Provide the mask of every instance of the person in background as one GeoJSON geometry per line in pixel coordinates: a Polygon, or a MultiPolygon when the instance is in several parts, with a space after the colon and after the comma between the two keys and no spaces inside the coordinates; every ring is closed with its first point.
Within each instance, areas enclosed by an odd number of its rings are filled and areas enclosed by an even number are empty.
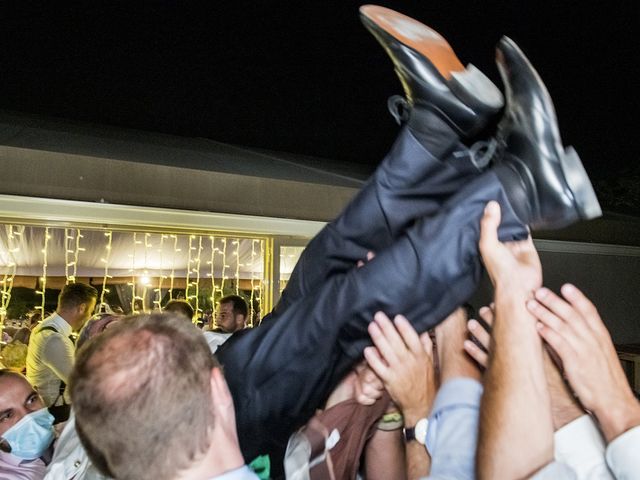
{"type": "Polygon", "coordinates": [[[28,380],[40,394],[46,407],[59,407],[53,415],[59,415],[56,421],[64,421],[68,415],[68,405],[70,400],[65,388],[74,362],[74,343],[71,337],[73,332],[78,332],[91,316],[95,308],[98,292],[94,287],[81,283],[67,284],[60,292],[56,311],[32,330],[28,351],[26,366],[28,380]]]}
{"type": "MultiPolygon", "coordinates": [[[[43,480],[105,480],[109,478],[101,474],[91,462],[81,443],[76,430],[75,416],[72,408],[69,419],[65,424],[64,428],[59,436],[51,463],[47,466],[47,473],[43,480]]],[[[85,324],[80,333],[76,345],[77,349],[81,349],[89,340],[118,324],[125,316],[104,313],[96,315],[85,324]]]]}
{"type": "Polygon", "coordinates": [[[5,368],[6,368],[19,373],[24,373],[26,366],[27,351],[28,349],[27,345],[18,340],[14,340],[3,347],[0,354],[0,358],[5,368]]]}
{"type": "Polygon", "coordinates": [[[245,330],[248,313],[248,306],[245,300],[241,296],[235,295],[227,295],[219,300],[218,308],[215,319],[215,328],[212,330],[207,330],[203,332],[212,353],[216,352],[220,345],[226,342],[232,334],[245,330]]]}
{"type": "Polygon", "coordinates": [[[175,299],[168,301],[163,310],[163,311],[168,312],[173,312],[182,315],[190,321],[192,321],[195,313],[193,308],[186,300],[182,299],[175,299]]]}
{"type": "Polygon", "coordinates": [[[55,436],[53,425],[54,418],[47,410],[42,399],[24,376],[11,370],[0,369],[0,480],[39,480],[43,478],[47,464],[51,458],[55,436]]]}

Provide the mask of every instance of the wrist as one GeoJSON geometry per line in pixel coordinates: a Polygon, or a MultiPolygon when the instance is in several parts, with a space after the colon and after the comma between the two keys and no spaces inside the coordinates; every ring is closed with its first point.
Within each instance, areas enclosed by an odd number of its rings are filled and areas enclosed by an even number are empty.
{"type": "Polygon", "coordinates": [[[422,408],[418,408],[403,410],[404,424],[406,428],[414,427],[415,425],[420,419],[428,417],[430,409],[425,407],[420,407],[422,408]]]}
{"type": "Polygon", "coordinates": [[[525,307],[525,302],[529,299],[533,298],[533,291],[512,278],[496,284],[494,297],[496,306],[500,304],[507,306],[521,305],[525,307]]]}
{"type": "Polygon", "coordinates": [[[609,443],[623,433],[636,426],[640,425],[640,405],[635,398],[631,394],[630,398],[608,403],[598,408],[594,408],[593,412],[599,422],[607,443],[609,443]]]}

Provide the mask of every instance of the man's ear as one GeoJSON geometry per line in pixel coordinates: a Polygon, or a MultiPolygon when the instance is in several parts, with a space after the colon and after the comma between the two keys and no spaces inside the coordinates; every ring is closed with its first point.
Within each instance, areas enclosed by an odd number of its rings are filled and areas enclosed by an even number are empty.
{"type": "Polygon", "coordinates": [[[233,407],[233,400],[222,372],[219,367],[214,367],[211,372],[211,383],[212,401],[217,410],[220,407],[226,409],[230,406],[233,407]]]}

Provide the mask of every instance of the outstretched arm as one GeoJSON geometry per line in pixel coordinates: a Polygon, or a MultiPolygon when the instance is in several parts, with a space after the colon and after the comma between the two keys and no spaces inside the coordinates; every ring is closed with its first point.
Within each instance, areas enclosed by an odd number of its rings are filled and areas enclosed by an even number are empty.
{"type": "Polygon", "coordinates": [[[553,426],[549,395],[544,372],[542,342],[537,334],[535,318],[527,311],[526,302],[541,285],[542,277],[540,261],[531,238],[520,242],[501,243],[496,233],[500,222],[500,209],[498,203],[490,202],[487,206],[481,223],[480,252],[495,289],[495,318],[493,330],[494,346],[490,354],[488,368],[485,375],[485,393],[482,402],[477,462],[479,478],[526,478],[553,460],[553,426]]]}
{"type": "MultiPolygon", "coordinates": [[[[427,332],[419,336],[404,316],[397,315],[393,322],[381,312],[377,312],[369,327],[369,332],[375,346],[365,349],[365,357],[370,366],[382,380],[390,396],[403,414],[405,427],[414,427],[419,420],[428,417],[436,390],[432,345],[427,332]]],[[[430,458],[424,446],[424,437],[421,442],[412,441],[405,444],[408,479],[419,478],[427,475],[430,465],[430,458]]]]}

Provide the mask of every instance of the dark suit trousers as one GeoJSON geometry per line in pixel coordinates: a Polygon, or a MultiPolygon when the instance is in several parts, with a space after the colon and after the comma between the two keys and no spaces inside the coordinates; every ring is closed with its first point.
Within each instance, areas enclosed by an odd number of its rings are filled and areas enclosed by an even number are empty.
{"type": "Polygon", "coordinates": [[[478,253],[479,221],[488,200],[498,200],[504,212],[499,234],[502,240],[523,239],[529,233],[513,212],[497,176],[491,170],[480,175],[441,163],[426,152],[405,130],[373,177],[339,217],[316,236],[303,254],[281,301],[270,316],[258,327],[231,338],[218,352],[236,407],[238,432],[244,457],[249,460],[262,453],[281,454],[290,434],[309,419],[355,362],[362,358],[362,351],[370,343],[367,327],[375,312],[383,311],[389,315],[403,313],[420,333],[433,327],[473,294],[482,272],[478,253]],[[355,262],[365,257],[367,250],[376,251],[376,257],[361,268],[355,268],[355,262]]]}

